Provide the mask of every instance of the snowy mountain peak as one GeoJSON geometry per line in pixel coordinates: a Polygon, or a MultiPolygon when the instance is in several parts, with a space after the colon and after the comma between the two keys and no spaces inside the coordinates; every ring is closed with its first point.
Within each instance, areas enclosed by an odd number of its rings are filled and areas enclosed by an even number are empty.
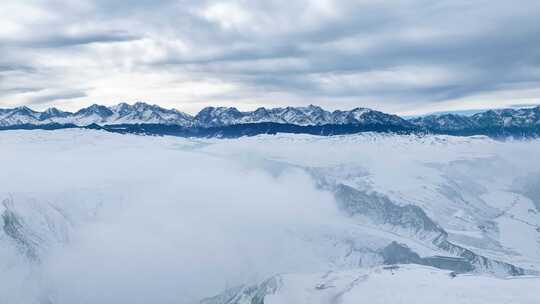
{"type": "Polygon", "coordinates": [[[57,117],[61,117],[64,118],[69,116],[73,114],[69,112],[62,111],[54,107],[52,107],[47,109],[39,115],[41,121],[42,120],[49,119],[57,117]]]}
{"type": "Polygon", "coordinates": [[[477,113],[471,116],[467,116],[455,114],[430,115],[411,119],[410,122],[415,125],[437,131],[455,131],[473,129],[506,128],[534,128],[540,126],[540,106],[532,108],[512,109],[506,109],[488,110],[484,112],[477,113]]]}
{"type": "Polygon", "coordinates": [[[39,122],[38,118],[40,113],[33,110],[25,106],[21,106],[13,109],[5,109],[0,117],[0,126],[20,125],[25,124],[31,124],[39,122]]]}
{"type": "Polygon", "coordinates": [[[34,116],[37,112],[25,106],[21,106],[13,109],[13,114],[25,115],[34,116]]]}
{"type": "Polygon", "coordinates": [[[76,116],[84,116],[97,115],[101,117],[111,116],[114,114],[111,109],[110,109],[105,106],[94,104],[86,108],[81,109],[74,114],[76,116]]]}

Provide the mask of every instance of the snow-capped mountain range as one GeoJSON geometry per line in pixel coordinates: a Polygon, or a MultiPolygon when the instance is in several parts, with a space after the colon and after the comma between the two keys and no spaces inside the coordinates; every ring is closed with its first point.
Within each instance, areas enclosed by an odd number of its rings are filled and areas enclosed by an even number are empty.
{"type": "Polygon", "coordinates": [[[95,104],[74,113],[61,111],[55,108],[50,108],[43,112],[38,112],[24,106],[11,109],[0,109],[0,126],[11,126],[28,124],[33,125],[40,125],[56,123],[83,126],[94,124],[103,125],[126,124],[157,124],[178,125],[188,127],[215,127],[239,124],[268,122],[299,125],[303,126],[312,125],[339,124],[374,124],[404,126],[411,125],[401,117],[365,108],[356,108],[349,111],[336,110],[332,112],[324,110],[320,107],[312,105],[306,107],[264,108],[259,108],[254,111],[243,112],[233,107],[207,107],[201,110],[197,115],[193,116],[174,109],[165,109],[159,106],[140,102],[131,105],[124,103],[108,107],[95,104]]]}
{"type": "Polygon", "coordinates": [[[51,125],[60,128],[71,126],[85,127],[98,125],[109,131],[119,132],[118,128],[128,133],[161,134],[184,136],[217,136],[224,132],[232,137],[270,133],[302,133],[323,135],[342,134],[350,134],[367,131],[409,133],[413,132],[458,135],[486,135],[496,137],[516,136],[521,137],[540,137],[540,106],[532,108],[490,110],[469,116],[457,114],[439,114],[407,119],[394,115],[366,108],[356,108],[346,111],[342,110],[328,111],[318,106],[273,108],[259,108],[253,111],[240,111],[234,107],[206,107],[194,116],[175,109],[167,109],[141,102],[133,104],[121,103],[114,106],[93,105],[72,113],[50,108],[42,112],[35,111],[25,106],[11,109],[0,109],[0,129],[32,128],[46,128],[51,125]],[[207,130],[217,130],[217,135],[211,132],[207,130]]]}
{"type": "Polygon", "coordinates": [[[57,123],[60,124],[72,124],[80,126],[85,126],[93,124],[105,125],[108,124],[138,124],[142,123],[163,124],[174,124],[188,126],[193,125],[193,117],[187,114],[174,109],[168,110],[155,105],[139,102],[132,105],[124,103],[109,107],[95,104],[73,113],[64,111],[54,108],[50,108],[42,112],[35,111],[25,106],[9,109],[0,109],[0,126],[8,126],[28,124],[33,125],[40,125],[57,123]]]}
{"type": "Polygon", "coordinates": [[[540,127],[540,105],[533,108],[509,109],[490,110],[469,116],[454,114],[430,115],[409,120],[412,124],[432,130],[452,131],[481,128],[514,127],[521,128],[540,127]]]}

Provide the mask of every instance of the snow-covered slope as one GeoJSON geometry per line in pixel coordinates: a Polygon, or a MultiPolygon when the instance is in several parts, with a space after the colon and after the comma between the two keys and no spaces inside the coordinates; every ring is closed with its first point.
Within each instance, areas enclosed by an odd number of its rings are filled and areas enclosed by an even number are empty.
{"type": "Polygon", "coordinates": [[[448,271],[413,265],[398,265],[367,269],[359,269],[334,272],[299,274],[283,274],[274,276],[258,284],[249,285],[233,288],[217,296],[202,300],[200,304],[287,304],[291,303],[300,304],[332,304],[337,303],[348,304],[367,303],[374,304],[405,303],[430,304],[434,303],[449,304],[484,304],[507,303],[533,304],[538,303],[538,295],[534,290],[540,285],[540,277],[529,277],[505,279],[474,275],[457,275],[448,271]]]}
{"type": "Polygon", "coordinates": [[[2,109],[0,112],[0,126],[7,126],[25,124],[41,124],[41,118],[40,120],[41,113],[34,111],[27,107],[23,106],[24,107],[19,107],[12,109],[2,109]]]}
{"type": "MultiPolygon", "coordinates": [[[[300,297],[296,302],[326,300],[347,289],[356,277],[367,274],[374,285],[382,281],[410,283],[401,294],[408,300],[408,290],[432,281],[436,290],[476,302],[493,299],[478,291],[490,287],[512,295],[521,291],[514,281],[502,278],[537,274],[540,269],[540,197],[537,188],[540,177],[540,164],[535,158],[540,152],[540,140],[497,142],[486,137],[424,136],[365,133],[359,135],[324,137],[301,135],[285,135],[248,137],[228,140],[124,135],[86,129],[66,129],[54,131],[0,131],[0,203],[0,270],[0,303],[71,303],[83,301],[90,303],[146,302],[161,303],[191,303],[227,290],[224,296],[260,290],[256,283],[279,277],[285,282],[271,299],[289,302],[292,292],[300,297]],[[393,264],[407,264],[392,272],[382,268],[393,264]],[[297,277],[307,285],[291,283],[297,277]],[[449,270],[458,273],[456,278],[449,277],[449,270]],[[337,286],[326,288],[335,279],[337,286]]],[[[344,293],[343,301],[357,301],[364,288],[355,293],[344,293]]],[[[538,280],[523,279],[525,285],[536,284],[538,280]]],[[[106,113],[105,109],[95,108],[93,113],[106,113]]]]}

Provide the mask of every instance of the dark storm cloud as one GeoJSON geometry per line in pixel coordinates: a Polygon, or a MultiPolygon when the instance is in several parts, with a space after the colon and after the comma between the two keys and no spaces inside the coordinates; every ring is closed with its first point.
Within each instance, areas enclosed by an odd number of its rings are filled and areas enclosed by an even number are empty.
{"type": "MultiPolygon", "coordinates": [[[[128,2],[88,1],[78,6],[69,7],[39,29],[29,26],[39,34],[5,37],[2,42],[20,41],[14,48],[0,48],[0,55],[18,49],[25,51],[13,61],[14,65],[31,62],[36,52],[46,48],[50,57],[66,55],[84,62],[106,62],[110,75],[126,65],[151,74],[169,73],[185,79],[211,79],[236,85],[236,92],[225,92],[229,95],[259,98],[253,93],[276,92],[295,97],[295,100],[318,98],[377,98],[381,103],[381,108],[390,110],[411,103],[428,105],[506,90],[532,90],[540,83],[540,27],[536,24],[540,14],[540,4],[536,1],[522,1],[519,6],[511,3],[486,1],[440,1],[410,0],[397,3],[389,1],[228,1],[152,1],[141,0],[128,2]],[[93,46],[97,44],[113,45],[117,42],[140,43],[129,45],[97,50],[93,46]],[[81,54],[63,51],[67,46],[81,46],[81,54]],[[72,31],[64,30],[77,25],[82,19],[87,29],[72,31]]],[[[65,4],[55,1],[50,1],[40,9],[54,11],[65,4]]],[[[68,66],[63,62],[62,70],[76,70],[78,65],[68,66]]],[[[45,65],[41,62],[29,65],[41,71],[45,65]]]]}

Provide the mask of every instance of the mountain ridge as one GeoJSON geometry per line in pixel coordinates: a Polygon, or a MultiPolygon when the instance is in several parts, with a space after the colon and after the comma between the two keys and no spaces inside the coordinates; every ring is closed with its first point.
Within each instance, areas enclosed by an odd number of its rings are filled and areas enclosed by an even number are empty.
{"type": "Polygon", "coordinates": [[[508,109],[489,110],[471,115],[450,114],[430,115],[409,119],[410,122],[418,126],[426,127],[433,130],[460,130],[476,128],[495,127],[525,127],[540,126],[540,105],[532,108],[508,109]]]}
{"type": "Polygon", "coordinates": [[[42,112],[35,111],[25,106],[9,109],[0,109],[0,129],[83,127],[101,128],[114,131],[123,128],[134,133],[144,133],[144,129],[153,129],[152,134],[169,134],[171,129],[178,130],[172,133],[202,133],[214,136],[210,130],[218,136],[220,132],[228,133],[232,136],[252,135],[278,132],[319,134],[323,135],[346,134],[366,131],[446,134],[459,136],[482,135],[497,137],[540,137],[540,106],[530,108],[490,110],[469,116],[449,113],[430,115],[406,119],[396,115],[359,107],[349,110],[341,110],[329,111],[315,105],[302,107],[258,108],[252,111],[240,111],[234,107],[206,107],[194,116],[175,109],[168,109],[142,102],[132,104],[122,103],[111,106],[106,106],[95,104],[74,112],[67,112],[54,108],[50,108],[42,112]]]}
{"type": "Polygon", "coordinates": [[[291,124],[303,126],[334,124],[379,124],[399,126],[411,126],[407,121],[399,116],[365,108],[358,107],[348,111],[338,110],[331,112],[314,105],[303,107],[266,108],[261,107],[253,111],[240,111],[234,107],[206,107],[194,116],[175,109],[166,109],[156,105],[152,105],[142,102],[137,102],[133,104],[122,103],[112,106],[106,106],[95,104],[72,113],[59,110],[55,108],[50,108],[42,112],[35,111],[25,106],[11,109],[0,109],[0,126],[31,125],[56,124],[73,124],[78,126],[128,124],[156,124],[177,125],[185,127],[216,127],[252,123],[276,123],[291,124]]]}

